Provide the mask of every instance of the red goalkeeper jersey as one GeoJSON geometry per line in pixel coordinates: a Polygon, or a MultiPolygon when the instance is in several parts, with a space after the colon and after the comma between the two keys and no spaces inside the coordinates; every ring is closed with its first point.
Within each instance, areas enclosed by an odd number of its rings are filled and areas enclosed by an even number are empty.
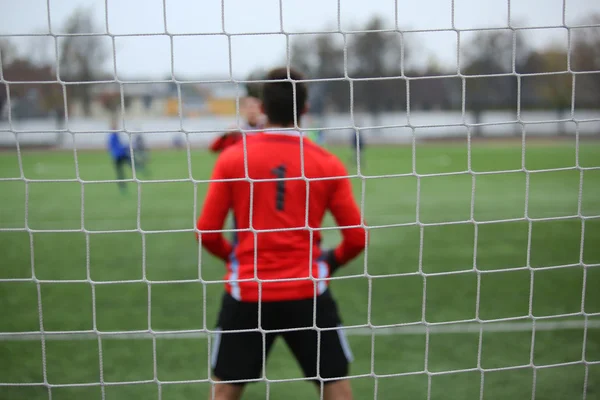
{"type": "Polygon", "coordinates": [[[259,133],[247,139],[245,149],[243,143],[239,143],[222,152],[215,165],[202,211],[197,223],[201,245],[211,253],[227,262],[226,289],[234,298],[243,301],[258,301],[259,297],[263,301],[277,301],[309,298],[326,290],[329,267],[325,262],[317,261],[321,253],[321,234],[319,229],[326,211],[330,211],[341,230],[342,240],[333,253],[338,264],[343,265],[361,253],[366,243],[366,231],[361,226],[360,212],[354,200],[346,169],[339,159],[307,139],[301,139],[297,133],[259,133]],[[223,229],[229,209],[233,210],[237,234],[232,244],[220,232],[209,232],[223,229]],[[245,154],[247,158],[247,180],[245,154]]]}

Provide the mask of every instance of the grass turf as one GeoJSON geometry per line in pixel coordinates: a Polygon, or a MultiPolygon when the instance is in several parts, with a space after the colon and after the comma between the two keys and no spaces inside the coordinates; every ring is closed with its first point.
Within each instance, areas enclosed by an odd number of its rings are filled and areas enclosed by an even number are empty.
{"type": "MultiPolygon", "coordinates": [[[[575,216],[600,216],[600,170],[523,172],[572,167],[591,167],[600,165],[600,145],[583,141],[578,153],[573,143],[527,144],[524,158],[519,144],[476,144],[469,159],[466,144],[417,145],[414,156],[411,147],[384,147],[368,149],[364,173],[368,176],[401,175],[353,180],[357,200],[364,194],[364,216],[373,229],[366,264],[363,256],[352,262],[332,285],[346,325],[385,325],[419,321],[438,322],[479,318],[488,320],[528,315],[549,316],[581,312],[600,313],[600,269],[579,264],[600,264],[600,219],[575,216]],[[473,172],[514,171],[482,175],[430,175],[439,173],[468,171],[469,163],[473,172]],[[476,222],[500,221],[492,223],[427,224],[468,221],[472,216],[476,222]],[[526,214],[534,221],[502,221],[521,218],[526,214]],[[474,262],[479,271],[502,271],[481,274],[479,284],[474,262]],[[537,219],[568,216],[573,218],[542,220],[537,219]],[[411,225],[418,219],[426,227],[411,225]],[[555,270],[544,267],[569,265],[555,270]]],[[[164,231],[192,228],[207,185],[183,182],[128,184],[128,194],[120,194],[115,183],[95,182],[115,178],[108,156],[101,152],[79,152],[76,163],[71,152],[23,152],[22,172],[29,179],[80,178],[94,183],[0,181],[0,228],[30,228],[34,232],[0,231],[1,279],[32,278],[32,265],[37,279],[51,281],[41,284],[44,329],[53,331],[86,330],[147,330],[172,330],[213,328],[222,288],[223,265],[204,253],[200,256],[192,233],[164,231]],[[60,282],[87,279],[88,268],[94,284],[60,282]],[[144,270],[148,280],[162,283],[127,282],[142,279],[144,270]],[[200,279],[204,282],[175,283],[171,281],[200,279]],[[43,230],[73,230],[53,234],[43,230]],[[138,226],[148,234],[136,232],[138,226]]],[[[585,365],[581,360],[600,362],[600,329],[557,330],[525,332],[489,332],[473,333],[419,335],[349,336],[355,359],[350,373],[363,376],[352,381],[356,399],[411,399],[479,399],[482,389],[485,399],[526,398],[547,399],[581,398],[587,381],[588,399],[600,395],[600,365],[585,365]],[[545,368],[537,367],[570,362],[574,364],[545,368]],[[480,373],[476,367],[496,369],[480,373]]],[[[208,378],[208,340],[163,338],[153,343],[151,339],[49,340],[45,342],[46,380],[52,385],[52,399],[101,398],[103,389],[106,399],[157,398],[177,400],[206,397],[209,384],[195,381],[208,378]],[[68,386],[72,384],[98,383],[102,379],[108,386],[68,386]],[[139,384],[110,384],[144,380],[139,384]]],[[[35,283],[2,281],[0,285],[0,332],[39,331],[38,295],[35,283]]],[[[41,341],[0,340],[0,383],[44,382],[41,341]]],[[[189,168],[186,152],[168,151],[152,152],[151,179],[208,179],[215,157],[194,149],[189,168]]],[[[245,399],[281,398],[298,399],[319,398],[312,385],[299,381],[249,384],[245,399]]],[[[284,345],[278,342],[268,362],[267,377],[276,380],[298,378],[302,375],[284,345]]],[[[0,399],[45,399],[49,396],[47,387],[0,386],[0,399]]],[[[21,173],[16,153],[0,152],[0,178],[20,177],[21,173]]],[[[354,174],[349,150],[335,149],[354,174]]],[[[333,231],[325,231],[325,243],[332,246],[340,237],[333,231]]]]}

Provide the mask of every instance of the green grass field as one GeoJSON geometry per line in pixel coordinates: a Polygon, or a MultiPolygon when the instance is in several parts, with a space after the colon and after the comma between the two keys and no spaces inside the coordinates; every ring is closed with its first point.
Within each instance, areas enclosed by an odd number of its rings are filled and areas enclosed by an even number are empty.
{"type": "MultiPolygon", "coordinates": [[[[600,313],[600,170],[562,170],[525,174],[520,144],[474,144],[470,165],[475,172],[513,170],[509,173],[479,175],[405,176],[353,180],[357,200],[364,188],[364,212],[368,224],[373,227],[367,255],[352,262],[331,285],[346,325],[394,325],[425,320],[432,323],[475,319],[491,320],[533,315],[557,324],[551,330],[510,330],[516,322],[505,322],[506,331],[442,333],[397,333],[371,336],[348,333],[355,360],[351,369],[355,399],[528,399],[555,400],[582,398],[587,382],[587,399],[600,399],[600,317],[590,316],[594,327],[565,329],[560,323],[584,318],[565,314],[600,313]],[[479,223],[438,224],[434,223],[467,221],[472,217],[479,223]],[[532,222],[523,221],[526,211],[532,222]]],[[[193,233],[171,231],[191,229],[206,189],[206,183],[181,182],[128,184],[128,194],[120,194],[115,183],[97,183],[115,177],[109,158],[104,152],[78,152],[77,165],[71,152],[23,152],[21,168],[26,179],[77,178],[96,183],[0,181],[0,333],[39,331],[38,286],[31,280],[33,271],[39,281],[45,331],[99,330],[104,331],[167,330],[213,329],[222,289],[223,265],[204,253],[199,254],[193,233]]],[[[10,386],[5,383],[50,383],[52,400],[91,399],[150,399],[175,400],[207,398],[208,342],[205,338],[114,339],[52,340],[19,340],[4,336],[0,342],[0,399],[50,399],[47,386],[10,386]]],[[[524,162],[528,171],[575,167],[577,155],[581,167],[600,167],[600,144],[583,141],[578,154],[573,142],[540,143],[527,143],[524,162]]],[[[192,150],[190,169],[185,151],[158,151],[151,153],[151,179],[208,179],[215,158],[202,150],[192,150]]],[[[418,144],[414,162],[418,175],[468,170],[467,144],[418,144]]],[[[410,174],[414,167],[411,147],[375,147],[367,149],[365,175],[410,174]]],[[[317,399],[317,391],[304,381],[249,384],[244,399],[285,399],[317,399]]],[[[271,355],[265,376],[272,381],[299,378],[302,374],[281,341],[271,355]]],[[[0,152],[0,178],[21,177],[16,152],[0,152]]],[[[334,230],[323,235],[328,247],[340,238],[334,230]]],[[[348,149],[334,149],[345,162],[351,157],[348,149]]]]}

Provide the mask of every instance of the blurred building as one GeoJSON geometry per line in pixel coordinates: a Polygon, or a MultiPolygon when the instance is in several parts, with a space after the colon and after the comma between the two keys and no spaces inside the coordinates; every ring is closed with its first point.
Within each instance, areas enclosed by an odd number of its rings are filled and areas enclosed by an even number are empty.
{"type": "Polygon", "coordinates": [[[3,76],[6,81],[10,82],[7,96],[6,83],[0,83],[0,120],[8,118],[9,108],[13,119],[41,118],[60,114],[64,106],[62,91],[62,86],[56,82],[56,74],[50,66],[38,66],[26,60],[18,59],[3,67],[3,76]]]}
{"type": "MultiPolygon", "coordinates": [[[[128,83],[121,85],[114,83],[104,84],[100,83],[91,84],[89,104],[89,113],[88,117],[95,118],[109,118],[113,112],[123,109],[126,115],[132,117],[158,116],[164,115],[168,99],[172,94],[173,90],[168,83],[128,83]]],[[[83,98],[72,97],[68,99],[69,117],[84,117],[86,116],[83,98]]]]}
{"type": "MultiPolygon", "coordinates": [[[[175,117],[181,115],[185,117],[195,117],[205,115],[233,115],[236,111],[236,99],[237,91],[234,84],[225,83],[211,84],[163,82],[159,83],[126,83],[122,85],[123,96],[121,98],[121,86],[115,83],[101,84],[92,84],[89,117],[96,118],[109,118],[112,112],[123,109],[127,117],[153,117],[168,116],[175,117]]],[[[85,117],[83,99],[71,98],[69,102],[69,116],[74,117],[85,117]]]]}
{"type": "Polygon", "coordinates": [[[231,83],[220,83],[218,84],[206,84],[203,86],[209,94],[207,100],[207,106],[208,112],[214,115],[235,115],[236,111],[236,97],[240,97],[244,96],[244,91],[238,89],[236,85],[231,83]]]}

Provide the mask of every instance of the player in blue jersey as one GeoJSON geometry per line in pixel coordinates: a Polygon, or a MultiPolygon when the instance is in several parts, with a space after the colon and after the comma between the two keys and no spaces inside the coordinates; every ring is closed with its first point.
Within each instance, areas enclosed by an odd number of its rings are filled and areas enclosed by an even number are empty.
{"type": "Polygon", "coordinates": [[[131,167],[131,160],[129,148],[121,142],[117,128],[117,123],[113,120],[111,124],[111,133],[109,134],[108,145],[108,150],[115,166],[119,189],[123,192],[126,190],[126,184],[123,180],[125,180],[124,165],[131,167]]]}

